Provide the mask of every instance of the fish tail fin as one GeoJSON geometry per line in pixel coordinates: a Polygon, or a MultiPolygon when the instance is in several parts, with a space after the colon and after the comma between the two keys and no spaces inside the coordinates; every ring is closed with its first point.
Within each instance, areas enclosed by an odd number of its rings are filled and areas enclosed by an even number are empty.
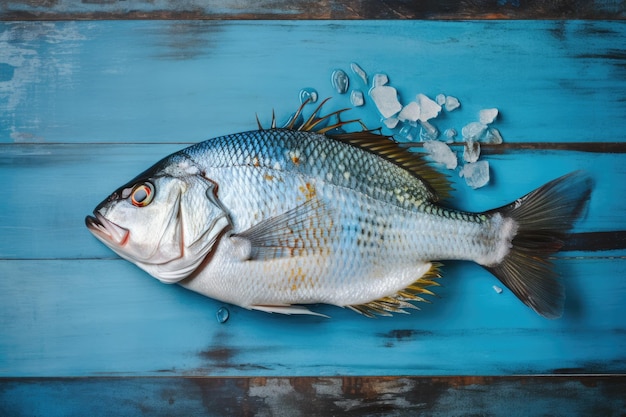
{"type": "Polygon", "coordinates": [[[559,318],[562,314],[565,297],[564,289],[550,259],[550,255],[560,250],[570,230],[583,211],[591,194],[592,180],[581,171],[576,171],[551,181],[508,205],[485,213],[492,215],[498,212],[504,218],[514,219],[517,229],[510,243],[510,249],[501,261],[494,265],[482,265],[493,274],[523,302],[541,316],[551,319],[559,318]]]}

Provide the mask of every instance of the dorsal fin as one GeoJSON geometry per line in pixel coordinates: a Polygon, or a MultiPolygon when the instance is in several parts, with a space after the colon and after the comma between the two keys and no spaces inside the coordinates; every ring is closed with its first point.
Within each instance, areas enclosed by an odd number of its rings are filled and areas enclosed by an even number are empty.
{"type": "Polygon", "coordinates": [[[409,314],[405,309],[420,309],[410,302],[414,301],[429,303],[429,301],[421,296],[425,295],[434,295],[434,293],[425,287],[438,286],[440,285],[434,280],[441,277],[440,269],[441,263],[431,263],[430,269],[418,278],[415,282],[405,289],[391,296],[385,297],[364,304],[345,306],[352,310],[371,318],[378,315],[385,316],[390,316],[394,313],[409,314]]]}
{"type": "Polygon", "coordinates": [[[365,130],[357,132],[334,134],[327,134],[327,136],[351,145],[359,147],[367,151],[375,154],[399,166],[425,182],[431,189],[435,201],[444,200],[450,197],[452,189],[451,183],[445,174],[441,173],[429,164],[420,153],[411,152],[390,137],[377,134],[372,131],[365,130]]]}
{"type": "MultiPolygon", "coordinates": [[[[286,124],[285,129],[323,134],[330,138],[355,146],[377,155],[397,165],[423,181],[430,189],[434,201],[444,200],[450,197],[452,189],[451,183],[446,175],[438,171],[429,164],[421,154],[410,151],[397,142],[391,137],[376,133],[372,130],[368,130],[364,124],[358,119],[342,121],[340,115],[350,109],[346,108],[329,113],[323,116],[319,116],[323,106],[331,99],[325,98],[305,121],[300,117],[305,106],[309,103],[310,99],[304,101],[286,124]],[[358,122],[363,127],[361,131],[345,133],[341,131],[342,126],[358,122]],[[338,118],[336,122],[328,124],[329,120],[334,117],[338,118]]],[[[272,116],[271,129],[276,128],[276,119],[273,111],[272,116]]],[[[265,130],[262,126],[257,116],[257,123],[260,130],[265,130]]]]}

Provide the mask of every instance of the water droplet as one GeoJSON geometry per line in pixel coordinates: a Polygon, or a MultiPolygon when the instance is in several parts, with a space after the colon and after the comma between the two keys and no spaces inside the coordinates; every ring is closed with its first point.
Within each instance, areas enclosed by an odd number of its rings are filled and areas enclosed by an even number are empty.
{"type": "Polygon", "coordinates": [[[338,93],[343,94],[347,92],[349,84],[349,79],[346,73],[342,70],[338,69],[333,72],[331,76],[331,83],[333,87],[338,93]]]}
{"type": "Polygon", "coordinates": [[[303,105],[307,99],[309,103],[313,103],[317,102],[318,98],[318,94],[316,90],[312,88],[304,88],[300,91],[299,95],[300,101],[303,105]]]}
{"type": "Polygon", "coordinates": [[[229,311],[227,308],[223,307],[219,308],[216,314],[217,319],[219,323],[225,323],[229,318],[229,311]]]}

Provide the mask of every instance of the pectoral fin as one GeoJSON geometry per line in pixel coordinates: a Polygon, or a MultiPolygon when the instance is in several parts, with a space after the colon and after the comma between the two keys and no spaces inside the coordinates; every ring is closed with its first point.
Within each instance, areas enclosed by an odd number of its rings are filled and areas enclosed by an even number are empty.
{"type": "Polygon", "coordinates": [[[264,220],[245,231],[235,234],[231,238],[237,241],[240,248],[245,248],[246,253],[240,253],[241,258],[249,260],[266,260],[278,258],[318,254],[330,251],[330,238],[333,233],[334,229],[331,213],[320,200],[314,198],[286,212],[264,220]]]}

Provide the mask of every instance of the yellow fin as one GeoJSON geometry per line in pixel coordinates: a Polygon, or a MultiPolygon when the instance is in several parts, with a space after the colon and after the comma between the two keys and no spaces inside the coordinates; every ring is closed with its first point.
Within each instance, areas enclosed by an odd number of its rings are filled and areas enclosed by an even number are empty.
{"type": "Polygon", "coordinates": [[[437,263],[431,263],[430,269],[407,288],[398,292],[394,295],[385,297],[363,304],[346,306],[347,308],[371,318],[378,316],[391,316],[395,313],[409,314],[406,309],[420,309],[410,302],[416,302],[430,302],[421,295],[434,295],[434,293],[425,287],[439,286],[439,284],[435,279],[441,278],[441,274],[440,269],[443,264],[437,263]]]}

